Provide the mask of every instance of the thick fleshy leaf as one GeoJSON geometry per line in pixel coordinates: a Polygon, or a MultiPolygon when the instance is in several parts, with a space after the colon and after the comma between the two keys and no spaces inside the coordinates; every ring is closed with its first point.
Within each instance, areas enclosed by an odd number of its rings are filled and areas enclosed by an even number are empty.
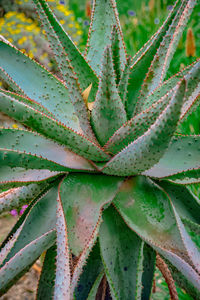
{"type": "Polygon", "coordinates": [[[1,166],[6,165],[12,167],[36,168],[39,169],[49,169],[53,171],[59,170],[64,171],[70,171],[74,169],[79,170],[93,170],[93,168],[88,161],[81,157],[71,152],[64,147],[58,144],[39,135],[39,134],[24,130],[10,129],[5,129],[1,128],[0,131],[0,142],[1,146],[0,151],[1,157],[0,155],[1,166]],[[19,156],[15,163],[12,157],[16,158],[19,156]],[[20,159],[23,157],[23,160],[20,159]]]}
{"type": "Polygon", "coordinates": [[[169,144],[173,134],[176,129],[177,123],[179,119],[185,91],[185,81],[182,81],[178,86],[177,90],[173,95],[169,103],[157,119],[153,125],[140,137],[130,144],[110,160],[105,166],[102,171],[107,174],[117,174],[123,176],[127,176],[137,174],[142,172],[148,169],[157,163],[161,158],[164,154],[169,144]]]}
{"type": "Polygon", "coordinates": [[[104,147],[109,153],[111,153],[116,154],[146,132],[155,122],[157,118],[161,115],[169,103],[172,97],[175,92],[175,90],[169,92],[150,107],[139,114],[138,114],[131,119],[118,129],[108,141],[104,147]]]}
{"type": "Polygon", "coordinates": [[[200,171],[199,167],[196,169],[191,169],[187,171],[182,172],[165,178],[167,179],[167,180],[173,183],[183,185],[191,184],[200,183],[200,171]]]}
{"type": "Polygon", "coordinates": [[[99,289],[99,287],[101,284],[105,277],[104,277],[105,275],[103,271],[102,273],[100,273],[95,282],[93,286],[87,299],[88,300],[92,300],[96,298],[94,297],[97,297],[99,289]]]}
{"type": "Polygon", "coordinates": [[[27,204],[40,194],[41,194],[44,189],[48,186],[48,183],[44,182],[45,183],[37,184],[32,184],[25,186],[10,189],[1,193],[0,194],[0,214],[6,211],[8,211],[14,208],[18,208],[24,206],[22,205],[27,204]]]}
{"type": "Polygon", "coordinates": [[[161,181],[163,182],[159,182],[159,184],[167,193],[170,197],[174,206],[175,206],[177,212],[181,218],[182,219],[188,219],[199,224],[200,224],[200,202],[198,198],[189,191],[186,187],[182,186],[175,185],[165,181],[161,181]]]}
{"type": "Polygon", "coordinates": [[[0,66],[4,68],[7,73],[12,79],[23,91],[28,97],[36,101],[43,106],[48,109],[48,111],[54,115],[58,121],[60,121],[67,126],[79,132],[81,127],[78,117],[76,114],[75,109],[70,99],[68,91],[64,85],[54,76],[28,57],[23,54],[15,48],[4,42],[0,41],[0,66]]]}
{"type": "Polygon", "coordinates": [[[1,97],[3,97],[3,95],[12,97],[13,98],[25,104],[26,104],[34,109],[39,111],[53,118],[56,118],[54,114],[53,114],[49,111],[41,104],[37,102],[36,101],[24,96],[25,95],[20,95],[13,92],[8,91],[6,90],[0,89],[1,97]]]}
{"type": "Polygon", "coordinates": [[[199,106],[200,102],[200,97],[199,99],[200,93],[200,80],[199,82],[200,74],[200,59],[186,75],[185,78],[187,82],[186,101],[183,106],[181,118],[181,123],[182,123],[187,120],[188,116],[193,112],[194,112],[197,106],[199,106]]]}
{"type": "Polygon", "coordinates": [[[196,246],[199,250],[200,252],[200,225],[188,219],[183,219],[183,223],[186,229],[186,230],[190,236],[192,240],[195,244],[196,246]]]}
{"type": "Polygon", "coordinates": [[[45,258],[43,264],[42,270],[39,281],[37,292],[37,300],[52,299],[53,299],[54,291],[55,280],[56,266],[56,261],[57,249],[55,245],[54,245],[46,251],[45,258]]]}
{"type": "Polygon", "coordinates": [[[198,282],[200,278],[198,274],[200,258],[200,255],[197,249],[187,233],[171,201],[168,197],[166,193],[155,184],[151,180],[141,176],[128,179],[122,186],[114,201],[114,204],[130,228],[134,231],[151,246],[179,269],[193,285],[197,287],[199,286],[198,282]]]}
{"type": "Polygon", "coordinates": [[[144,98],[143,103],[142,110],[145,110],[155,103],[161,98],[164,96],[170,91],[175,88],[175,87],[179,82],[181,80],[184,78],[186,81],[187,88],[185,92],[185,97],[184,102],[181,113],[181,118],[182,118],[190,112],[195,107],[197,95],[200,93],[200,86],[199,82],[200,70],[200,61],[199,59],[184,69],[167,80],[165,81],[152,92],[149,96],[144,98]]]}
{"type": "Polygon", "coordinates": [[[35,4],[41,21],[46,32],[47,37],[49,40],[52,49],[55,55],[56,60],[59,59],[64,59],[66,62],[66,56],[69,59],[75,73],[79,79],[81,89],[84,90],[92,83],[92,87],[93,87],[91,92],[90,97],[94,100],[97,89],[98,80],[96,76],[90,67],[85,60],[83,56],[71,39],[60,24],[46,2],[47,1],[41,0],[33,0],[35,4]],[[62,54],[62,57],[58,57],[59,50],[62,54]],[[57,41],[56,43],[53,41],[57,41]]]}
{"type": "Polygon", "coordinates": [[[26,272],[41,254],[43,251],[51,247],[53,244],[55,240],[55,231],[51,230],[29,243],[10,259],[0,270],[0,295],[3,295],[9,287],[13,284],[26,272]]]}
{"type": "Polygon", "coordinates": [[[128,89],[128,85],[130,73],[131,61],[131,57],[129,57],[127,58],[127,62],[126,64],[123,72],[120,79],[118,86],[119,94],[123,104],[124,104],[125,107],[126,105],[128,89]]]}
{"type": "Polygon", "coordinates": [[[144,245],[143,252],[143,265],[142,284],[143,288],[142,289],[142,293],[141,300],[145,300],[150,299],[153,284],[155,268],[156,260],[156,253],[149,245],[145,243],[144,245]]]}
{"type": "Polygon", "coordinates": [[[37,238],[38,238],[47,232],[54,229],[56,224],[56,200],[58,192],[57,189],[57,185],[46,192],[46,194],[39,198],[30,210],[23,222],[23,227],[15,243],[8,254],[4,261],[3,266],[8,261],[14,256],[15,256],[17,252],[24,248],[26,245],[30,243],[37,238]]]}
{"type": "MultiPolygon", "coordinates": [[[[90,299],[91,294],[92,294],[94,289],[98,289],[98,287],[102,278],[103,274],[103,265],[101,260],[100,253],[99,243],[97,242],[93,248],[89,256],[86,264],[83,269],[83,271],[78,282],[78,284],[75,290],[75,299],[77,300],[81,300],[90,299]]],[[[92,297],[91,300],[93,299],[92,297]]]]}
{"type": "MultiPolygon", "coordinates": [[[[173,20],[176,15],[181,20],[180,12],[186,4],[187,0],[181,1],[183,0],[177,0],[175,4],[173,9],[164,23],[159,29],[145,45],[142,49],[138,51],[133,59],[132,70],[129,83],[128,90],[128,99],[127,103],[126,108],[128,114],[128,118],[133,117],[134,112],[136,103],[138,102],[138,98],[140,94],[141,87],[148,71],[159,47],[162,47],[163,38],[167,39],[168,30],[176,30],[176,27],[173,28],[172,26],[173,20]]],[[[168,48],[164,49],[167,51],[168,48]]],[[[173,36],[176,37],[176,35],[173,36]]]]}
{"type": "Polygon", "coordinates": [[[119,215],[111,205],[110,207],[103,212],[103,222],[101,226],[99,236],[102,259],[113,299],[122,299],[126,300],[133,299],[140,299],[141,297],[142,288],[143,256],[143,248],[144,244],[142,240],[130,229],[127,226],[119,215]]]}
{"type": "Polygon", "coordinates": [[[114,25],[111,34],[111,45],[112,55],[114,70],[116,77],[116,84],[119,84],[120,79],[122,76],[121,64],[120,59],[120,40],[118,34],[118,30],[114,25]]]}
{"type": "Polygon", "coordinates": [[[21,224],[9,238],[9,240],[7,236],[8,241],[6,242],[4,241],[5,244],[3,245],[1,245],[0,258],[0,265],[2,265],[2,264],[6,258],[6,257],[9,253],[17,240],[18,237],[21,232],[21,231],[23,227],[23,221],[21,224]]]}
{"type": "MultiPolygon", "coordinates": [[[[67,37],[62,29],[59,25],[55,20],[49,7],[46,1],[40,0],[38,1],[34,1],[41,21],[54,54],[55,59],[57,63],[58,68],[64,81],[64,85],[67,87],[68,95],[64,95],[70,100],[74,107],[76,115],[77,115],[80,123],[80,125],[86,135],[92,139],[95,139],[89,121],[87,109],[84,103],[83,98],[81,94],[79,79],[76,75],[70,60],[70,58],[66,52],[70,50],[63,45],[62,41],[66,40],[67,37]],[[57,27],[57,32],[55,31],[55,27],[57,27]]],[[[85,88],[91,83],[90,80],[85,88]]],[[[78,74],[80,72],[82,68],[80,68],[78,74]]],[[[73,49],[74,52],[78,50],[73,49]]]]}
{"type": "Polygon", "coordinates": [[[103,150],[97,145],[82,135],[77,132],[73,131],[70,127],[66,127],[64,124],[60,123],[53,118],[29,106],[22,101],[1,93],[0,96],[0,110],[21,123],[40,133],[45,136],[54,140],[61,144],[63,144],[67,146],[69,150],[72,150],[78,154],[93,160],[102,161],[109,159],[109,155],[103,152],[103,150]]]}
{"type": "Polygon", "coordinates": [[[71,294],[73,295],[77,286],[79,279],[83,270],[84,265],[85,265],[89,255],[97,239],[100,225],[100,221],[96,226],[91,236],[89,241],[78,258],[78,259],[74,268],[72,277],[71,282],[71,294]]]}
{"type": "Polygon", "coordinates": [[[115,196],[123,179],[119,177],[113,177],[102,175],[80,174],[69,174],[62,183],[60,190],[60,194],[67,222],[69,238],[69,244],[73,254],[79,256],[80,254],[89,242],[96,228],[101,221],[101,214],[104,205],[111,202],[115,196]]]}
{"type": "Polygon", "coordinates": [[[114,24],[118,35],[120,51],[119,50],[120,56],[120,69],[123,70],[126,62],[126,54],[124,44],[123,37],[119,21],[118,14],[116,7],[116,3],[115,0],[108,0],[104,1],[98,0],[93,0],[93,10],[91,19],[92,19],[89,32],[89,37],[86,50],[87,58],[90,64],[97,74],[98,75],[100,74],[101,58],[102,60],[104,50],[107,46],[111,44],[111,35],[114,24]]]}
{"type": "Polygon", "coordinates": [[[144,172],[143,174],[151,177],[158,178],[164,178],[171,179],[176,182],[176,178],[179,179],[179,174],[182,175],[182,179],[186,178],[190,176],[190,172],[194,173],[195,169],[200,177],[200,173],[198,170],[200,169],[200,136],[177,136],[173,138],[169,147],[162,158],[161,158],[159,162],[150,169],[144,172]]]}
{"type": "Polygon", "coordinates": [[[54,295],[54,299],[56,300],[63,299],[70,299],[70,286],[71,282],[70,261],[70,255],[69,250],[68,239],[67,226],[64,213],[63,208],[62,202],[60,196],[60,192],[58,191],[57,203],[56,210],[56,232],[57,240],[56,244],[57,246],[56,267],[55,286],[54,295]]]}
{"type": "Polygon", "coordinates": [[[99,143],[103,146],[117,129],[122,126],[122,124],[126,122],[126,113],[124,107],[120,98],[116,84],[114,71],[111,53],[110,48],[106,48],[104,54],[102,65],[102,71],[101,75],[100,82],[96,98],[91,114],[91,121],[99,143]]]}
{"type": "Polygon", "coordinates": [[[63,174],[62,172],[54,172],[47,170],[39,170],[35,169],[31,170],[27,170],[23,168],[13,168],[6,166],[2,167],[0,167],[0,188],[8,189],[11,188],[27,185],[33,183],[38,183],[43,182],[45,181],[50,182],[54,180],[59,176],[63,174]]]}
{"type": "Polygon", "coordinates": [[[176,282],[185,292],[189,294],[190,297],[192,297],[192,299],[199,299],[200,297],[200,291],[193,286],[182,273],[178,271],[178,269],[173,266],[169,261],[166,261],[167,264],[169,269],[173,275],[173,278],[176,282]]]}
{"type": "MultiPolygon", "coordinates": [[[[21,216],[17,221],[15,225],[14,225],[10,231],[7,236],[1,244],[0,249],[2,255],[3,248],[6,249],[8,245],[9,248],[10,241],[14,238],[12,237],[17,236],[16,239],[17,241],[18,236],[20,235],[16,233],[18,232],[19,234],[23,228],[23,226],[28,215],[32,208],[41,197],[53,186],[51,185],[47,187],[47,189],[42,192],[39,196],[34,199],[30,203],[21,216]]],[[[5,257],[4,257],[5,259],[8,253],[9,253],[11,248],[10,248],[5,257]]],[[[15,242],[16,241],[14,241],[13,246],[15,242]]]]}
{"type": "Polygon", "coordinates": [[[180,7],[177,12],[176,16],[173,19],[164,37],[157,50],[150,67],[146,76],[140,92],[140,97],[138,101],[137,105],[135,109],[135,115],[142,110],[143,102],[141,98],[147,96],[156,88],[163,82],[171,60],[176,49],[180,38],[190,16],[192,12],[193,8],[196,3],[196,0],[182,0],[180,7]]]}
{"type": "Polygon", "coordinates": [[[17,93],[19,94],[23,94],[23,92],[20,88],[12,79],[5,71],[1,66],[0,69],[0,79],[8,85],[10,90],[12,90],[17,93]]]}

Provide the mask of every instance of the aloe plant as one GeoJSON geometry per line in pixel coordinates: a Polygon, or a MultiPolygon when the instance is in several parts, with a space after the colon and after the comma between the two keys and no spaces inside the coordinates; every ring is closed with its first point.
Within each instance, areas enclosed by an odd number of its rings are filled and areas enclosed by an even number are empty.
{"type": "Polygon", "coordinates": [[[186,185],[200,182],[200,135],[182,135],[179,131],[189,115],[199,105],[200,83],[200,60],[197,61],[166,81],[165,76],[182,32],[195,4],[195,0],[177,0],[165,23],[133,58],[127,57],[115,2],[114,0],[94,0],[87,47],[83,56],[57,20],[45,0],[33,0],[55,57],[63,80],[57,78],[37,63],[19,51],[2,37],[0,43],[0,72],[13,91],[0,90],[0,111],[22,124],[22,128],[0,128],[0,186],[3,191],[0,195],[0,211],[4,212],[29,202],[29,205],[1,246],[0,290],[2,295],[29,269],[44,251],[45,257],[37,291],[37,299],[109,299],[150,299],[156,264],[168,283],[171,299],[177,299],[174,281],[195,299],[200,299],[200,276],[199,233],[200,211],[199,200],[186,185]]]}

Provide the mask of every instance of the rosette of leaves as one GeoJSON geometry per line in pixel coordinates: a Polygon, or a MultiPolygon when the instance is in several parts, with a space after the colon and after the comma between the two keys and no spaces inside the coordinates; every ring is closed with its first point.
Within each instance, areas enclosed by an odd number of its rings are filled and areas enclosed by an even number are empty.
{"type": "Polygon", "coordinates": [[[0,184],[4,192],[0,194],[0,205],[1,213],[29,202],[28,207],[2,244],[1,249],[0,289],[2,294],[24,274],[44,251],[46,252],[37,292],[37,299],[103,299],[110,297],[114,299],[150,299],[155,265],[159,266],[166,278],[172,299],[177,299],[174,281],[196,300],[200,297],[199,223],[200,210],[198,199],[185,185],[200,182],[200,135],[177,135],[179,127],[199,103],[200,84],[199,80],[200,66],[199,60],[166,81],[165,76],[182,32],[195,4],[194,0],[177,0],[166,21],[155,34],[133,58],[127,58],[115,0],[94,0],[88,42],[84,57],[79,51],[53,14],[45,0],[34,0],[41,22],[49,40],[63,80],[56,77],[18,50],[3,38],[0,43],[0,70],[13,92],[0,90],[0,111],[19,122],[28,129],[0,128],[0,184]]]}

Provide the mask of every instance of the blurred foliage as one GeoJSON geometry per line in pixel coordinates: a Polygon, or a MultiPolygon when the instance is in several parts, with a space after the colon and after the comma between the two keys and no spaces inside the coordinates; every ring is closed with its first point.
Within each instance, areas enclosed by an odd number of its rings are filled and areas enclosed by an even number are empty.
{"type": "MultiPolygon", "coordinates": [[[[33,3],[29,0],[17,0],[13,1],[9,0],[1,0],[0,4],[1,6],[1,11],[3,15],[0,19],[0,33],[18,48],[29,55],[32,59],[32,56],[46,67],[50,69],[54,68],[54,63],[52,54],[47,42],[45,38],[45,31],[41,32],[34,9],[33,3]]],[[[48,2],[54,11],[56,16],[60,21],[65,30],[69,33],[73,40],[76,44],[80,43],[83,33],[80,26],[76,20],[73,11],[68,8],[60,3],[60,1],[50,0],[48,2]]]]}

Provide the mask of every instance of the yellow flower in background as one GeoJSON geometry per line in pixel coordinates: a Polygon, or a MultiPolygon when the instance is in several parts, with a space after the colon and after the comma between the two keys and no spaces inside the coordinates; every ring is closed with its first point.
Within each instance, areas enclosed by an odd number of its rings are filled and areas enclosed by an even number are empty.
{"type": "Polygon", "coordinates": [[[18,44],[21,45],[25,42],[26,42],[27,38],[25,36],[23,37],[18,40],[18,44]]]}
{"type": "MultiPolygon", "coordinates": [[[[15,9],[17,4],[20,11],[11,11],[6,13],[4,17],[0,18],[0,30],[1,34],[24,53],[25,53],[30,57],[35,59],[48,68],[55,67],[51,53],[47,46],[48,44],[45,38],[46,33],[44,29],[42,31],[39,25],[37,19],[34,14],[28,16],[23,12],[24,4],[29,3],[30,6],[30,0],[15,0],[15,9]]],[[[61,24],[66,31],[73,39],[77,46],[83,33],[79,24],[75,19],[74,13],[66,6],[57,3],[60,1],[52,0],[47,0],[50,6],[54,11],[61,24]]]]}
{"type": "Polygon", "coordinates": [[[18,129],[20,127],[16,124],[14,124],[11,126],[15,129],[18,129]]]}

